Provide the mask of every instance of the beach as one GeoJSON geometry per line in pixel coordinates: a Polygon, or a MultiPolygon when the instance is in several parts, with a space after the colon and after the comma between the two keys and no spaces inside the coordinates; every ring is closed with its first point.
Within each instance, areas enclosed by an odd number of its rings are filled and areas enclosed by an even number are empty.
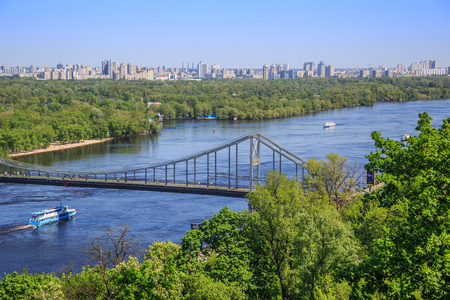
{"type": "Polygon", "coordinates": [[[49,152],[54,151],[58,151],[68,149],[85,146],[94,144],[101,143],[115,139],[113,138],[106,138],[104,139],[99,139],[85,140],[78,142],[71,142],[63,144],[59,142],[54,142],[49,146],[50,147],[33,150],[27,151],[23,151],[19,153],[11,153],[10,156],[12,158],[18,157],[20,156],[31,155],[39,153],[49,152]]]}

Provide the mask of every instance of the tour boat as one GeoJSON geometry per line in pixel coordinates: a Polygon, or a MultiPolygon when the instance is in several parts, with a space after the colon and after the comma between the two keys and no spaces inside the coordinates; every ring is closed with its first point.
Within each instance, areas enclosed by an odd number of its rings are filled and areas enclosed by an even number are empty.
{"type": "Polygon", "coordinates": [[[327,123],[323,124],[323,128],[327,128],[334,127],[336,124],[333,122],[325,122],[327,123]]]}
{"type": "Polygon", "coordinates": [[[40,211],[34,212],[27,225],[33,225],[40,226],[57,222],[72,218],[76,215],[76,210],[67,206],[62,205],[60,206],[40,211]]]}

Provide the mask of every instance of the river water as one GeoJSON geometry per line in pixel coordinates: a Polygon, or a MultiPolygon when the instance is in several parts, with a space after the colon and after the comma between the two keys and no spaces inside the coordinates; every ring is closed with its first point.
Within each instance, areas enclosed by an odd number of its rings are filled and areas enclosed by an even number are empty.
{"type": "MultiPolygon", "coordinates": [[[[192,223],[200,223],[225,206],[235,211],[247,209],[246,199],[223,197],[138,191],[97,189],[87,188],[0,184],[0,277],[6,272],[20,271],[26,267],[29,272],[60,272],[64,266],[73,265],[76,272],[86,263],[86,256],[79,250],[85,248],[88,238],[103,232],[105,226],[132,224],[132,232],[139,237],[143,245],[149,245],[155,241],[172,241],[178,244],[192,223]],[[11,231],[25,225],[32,212],[58,205],[60,201],[77,209],[77,217],[69,221],[50,225],[35,229],[22,229],[11,231]]],[[[165,121],[163,130],[156,135],[127,138],[99,144],[56,152],[39,154],[17,158],[22,161],[59,169],[78,170],[109,170],[141,167],[190,155],[219,145],[249,133],[259,132],[289,150],[306,159],[314,157],[324,159],[327,153],[334,152],[362,165],[366,163],[365,156],[375,149],[369,134],[373,131],[380,131],[384,137],[399,140],[404,133],[415,134],[419,113],[426,111],[434,119],[433,126],[439,127],[444,119],[450,117],[450,99],[445,100],[420,101],[397,103],[379,103],[369,107],[357,107],[328,111],[301,117],[263,121],[223,121],[213,120],[191,121],[165,121]],[[336,122],[336,128],[323,129],[321,125],[327,121],[336,122]]]]}

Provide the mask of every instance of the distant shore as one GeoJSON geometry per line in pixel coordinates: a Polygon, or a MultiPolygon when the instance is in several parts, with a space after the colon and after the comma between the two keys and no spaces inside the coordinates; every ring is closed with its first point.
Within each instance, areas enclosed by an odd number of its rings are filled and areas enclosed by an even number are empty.
{"type": "Polygon", "coordinates": [[[58,142],[51,143],[50,147],[33,150],[27,151],[23,151],[19,153],[16,153],[10,154],[10,157],[13,158],[21,156],[31,155],[39,153],[43,153],[47,152],[58,151],[68,149],[85,146],[94,144],[101,143],[115,139],[113,138],[106,138],[104,139],[99,139],[85,140],[78,142],[74,142],[62,144],[58,142]]]}

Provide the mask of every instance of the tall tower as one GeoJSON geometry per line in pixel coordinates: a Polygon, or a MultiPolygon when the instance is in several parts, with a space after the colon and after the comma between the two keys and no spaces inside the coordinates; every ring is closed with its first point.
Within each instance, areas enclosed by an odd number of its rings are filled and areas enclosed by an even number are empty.
{"type": "Polygon", "coordinates": [[[330,66],[326,66],[325,73],[325,77],[330,77],[334,76],[334,66],[332,65],[328,65],[330,66]]]}
{"type": "Polygon", "coordinates": [[[269,78],[269,67],[266,63],[263,67],[263,79],[268,80],[269,78]]]}
{"type": "Polygon", "coordinates": [[[200,63],[198,65],[198,78],[204,78],[206,77],[207,69],[207,64],[203,64],[203,63],[201,60],[200,63]]]}
{"type": "Polygon", "coordinates": [[[313,76],[315,69],[315,67],[314,62],[305,62],[304,65],[305,76],[313,76]]]}
{"type": "Polygon", "coordinates": [[[325,77],[325,65],[323,61],[320,61],[318,65],[318,70],[317,68],[318,74],[318,76],[321,77],[325,77]]]}

